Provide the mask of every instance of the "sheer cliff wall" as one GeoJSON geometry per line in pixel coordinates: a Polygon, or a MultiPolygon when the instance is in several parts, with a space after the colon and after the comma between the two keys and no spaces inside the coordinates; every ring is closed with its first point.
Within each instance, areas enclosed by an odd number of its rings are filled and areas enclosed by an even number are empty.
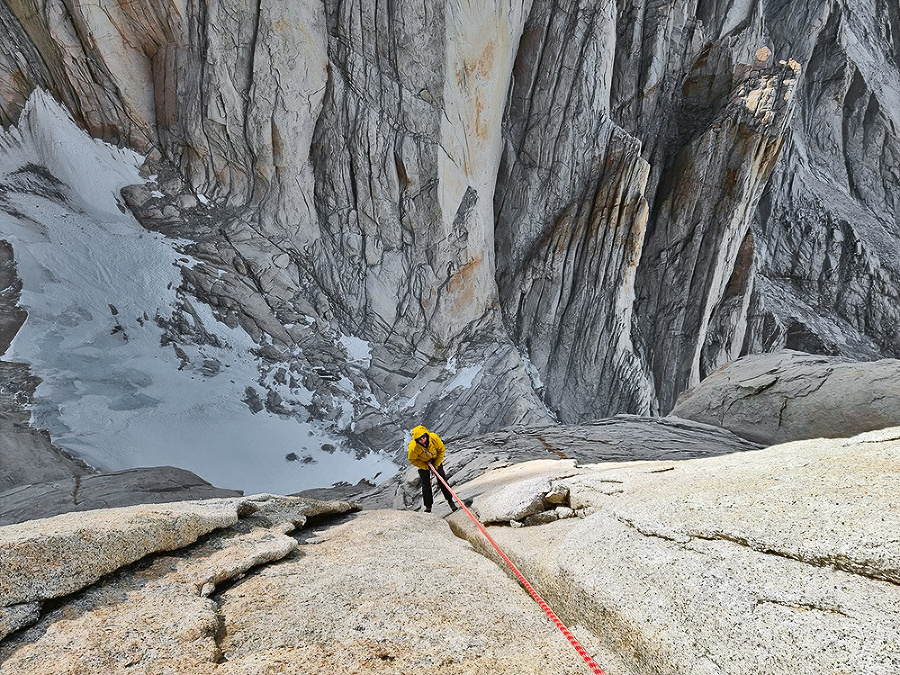
{"type": "Polygon", "coordinates": [[[555,0],[421,3],[170,1],[5,0],[0,5],[0,122],[14,125],[32,90],[48,90],[94,136],[144,152],[160,193],[143,186],[124,191],[127,202],[145,226],[194,241],[189,250],[203,264],[185,272],[185,288],[284,358],[309,342],[309,319],[360,337],[376,345],[366,379],[379,403],[414,398],[402,411],[384,412],[384,405],[356,411],[373,444],[415,418],[461,432],[526,422],[589,420],[621,412],[666,413],[681,392],[739,354],[785,347],[859,358],[899,355],[900,113],[900,5],[897,0],[802,2],[782,0],[555,0]],[[456,370],[445,364],[480,365],[471,387],[447,386],[456,370]]]}

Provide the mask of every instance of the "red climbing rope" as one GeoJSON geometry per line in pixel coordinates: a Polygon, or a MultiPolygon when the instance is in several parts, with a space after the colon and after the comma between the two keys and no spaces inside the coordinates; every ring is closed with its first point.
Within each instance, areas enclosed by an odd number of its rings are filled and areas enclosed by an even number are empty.
{"type": "Polygon", "coordinates": [[[514,574],[520,582],[546,614],[567,639],[595,675],[605,675],[602,670],[590,656],[523,575],[492,538],[483,526],[442,477],[438,473],[433,465],[429,463],[430,470],[451,494],[455,500],[463,509],[514,574]]]}

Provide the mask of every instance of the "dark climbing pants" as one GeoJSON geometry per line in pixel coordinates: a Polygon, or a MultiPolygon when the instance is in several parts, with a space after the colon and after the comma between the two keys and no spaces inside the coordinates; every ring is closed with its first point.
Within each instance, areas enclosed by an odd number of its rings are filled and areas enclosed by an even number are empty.
{"type": "MultiPolygon", "coordinates": [[[[426,470],[418,469],[422,490],[424,504],[426,508],[430,508],[433,503],[433,494],[431,484],[431,473],[430,469],[426,470]]],[[[450,492],[443,484],[439,482],[439,486],[448,504],[453,504],[453,498],[450,492]]],[[[445,481],[447,480],[442,464],[436,467],[437,472],[445,481]]]]}

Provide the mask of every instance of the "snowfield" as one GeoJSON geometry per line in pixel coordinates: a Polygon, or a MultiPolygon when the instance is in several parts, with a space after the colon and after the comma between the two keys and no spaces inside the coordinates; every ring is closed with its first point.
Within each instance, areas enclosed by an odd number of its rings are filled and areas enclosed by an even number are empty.
{"type": "MultiPolygon", "coordinates": [[[[215,358],[221,365],[218,372],[183,366],[172,346],[161,346],[162,331],[155,318],[169,318],[178,299],[181,266],[194,263],[179,251],[180,242],[143,229],[119,200],[121,187],[143,181],[137,172],[143,157],[89,138],[49,95],[36,91],[16,127],[0,135],[0,238],[12,243],[23,288],[20,302],[29,316],[3,360],[26,362],[41,380],[32,410],[34,425],[48,429],[54,442],[102,471],[169,464],[191,470],[217,486],[256,492],[290,493],[309,488],[390,476],[398,469],[386,455],[371,453],[362,457],[345,448],[341,437],[320,424],[262,411],[254,414],[244,401],[246,389],[260,379],[259,362],[250,351],[255,345],[243,329],[230,329],[215,319],[209,308],[193,300],[199,321],[227,347],[179,345],[196,365],[215,358]],[[291,452],[299,461],[286,461],[291,452]]],[[[364,341],[347,338],[355,359],[368,358],[364,341]]]]}

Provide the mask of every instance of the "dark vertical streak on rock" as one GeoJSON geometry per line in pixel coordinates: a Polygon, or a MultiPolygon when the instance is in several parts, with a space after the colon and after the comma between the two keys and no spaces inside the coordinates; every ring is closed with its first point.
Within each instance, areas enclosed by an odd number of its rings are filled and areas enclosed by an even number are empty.
{"type": "Polygon", "coordinates": [[[250,166],[246,168],[249,175],[248,199],[251,203],[258,198],[257,191],[258,185],[256,165],[257,158],[254,144],[251,140],[251,130],[250,126],[251,110],[255,100],[254,96],[257,52],[260,47],[259,43],[260,27],[262,7],[262,0],[256,0],[252,20],[253,27],[248,52],[248,63],[245,84],[245,89],[242,93],[243,101],[243,117],[244,139],[250,159],[250,166]]]}

